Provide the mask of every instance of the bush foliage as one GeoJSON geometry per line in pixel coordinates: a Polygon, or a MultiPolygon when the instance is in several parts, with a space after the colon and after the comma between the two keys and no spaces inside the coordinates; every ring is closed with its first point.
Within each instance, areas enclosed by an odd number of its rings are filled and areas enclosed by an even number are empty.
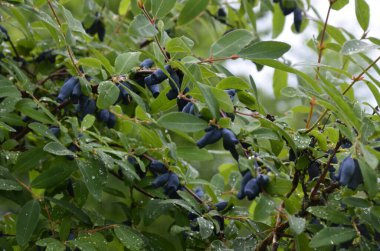
{"type": "Polygon", "coordinates": [[[377,103],[380,103],[380,70],[375,59],[370,56],[380,45],[380,38],[371,37],[369,22],[370,10],[366,0],[355,0],[356,19],[364,33],[358,34],[329,25],[330,15],[339,15],[349,0],[325,0],[318,4],[329,5],[328,13],[318,13],[318,6],[312,6],[308,0],[242,0],[234,2],[214,0],[120,0],[115,1],[95,0],[7,0],[0,2],[0,47],[0,198],[0,247],[4,250],[310,250],[375,250],[380,243],[380,200],[378,190],[380,119],[378,106],[355,98],[353,87],[358,81],[367,85],[377,103]],[[307,43],[317,56],[308,65],[296,66],[286,58],[291,45],[275,40],[283,31],[285,21],[292,18],[294,36],[317,24],[319,35],[307,43]],[[252,61],[258,69],[274,68],[273,85],[276,100],[268,103],[257,91],[254,75],[246,79],[232,74],[225,66],[226,59],[234,63],[238,58],[252,61]],[[279,100],[294,105],[285,113],[270,113],[279,100]],[[268,14],[273,16],[272,28],[267,30],[257,25],[257,21],[267,18],[268,14]],[[288,86],[288,75],[296,76],[297,88],[288,86]],[[272,40],[261,40],[268,35],[272,33],[272,40]],[[316,13],[318,18],[309,18],[311,13],[316,13]]]}

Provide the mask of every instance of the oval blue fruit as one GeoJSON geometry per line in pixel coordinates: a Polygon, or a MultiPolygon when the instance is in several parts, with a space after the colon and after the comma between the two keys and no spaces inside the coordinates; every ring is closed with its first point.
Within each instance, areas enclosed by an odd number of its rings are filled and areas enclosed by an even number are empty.
{"type": "Polygon", "coordinates": [[[143,60],[143,62],[141,62],[140,67],[143,68],[147,69],[151,68],[154,64],[154,61],[153,60],[148,58],[148,59],[143,60]]]}
{"type": "Polygon", "coordinates": [[[57,100],[58,102],[62,102],[69,97],[72,93],[75,86],[79,81],[76,77],[70,77],[69,79],[65,81],[58,95],[57,100]]]}
{"type": "Polygon", "coordinates": [[[260,188],[258,184],[257,179],[251,179],[246,185],[244,191],[245,194],[249,200],[252,200],[259,195],[260,191],[260,188]]]}
{"type": "Polygon", "coordinates": [[[301,31],[302,19],[302,10],[298,8],[297,7],[294,11],[293,16],[294,14],[294,26],[296,31],[299,32],[301,31]]]}
{"type": "Polygon", "coordinates": [[[155,178],[156,179],[152,182],[152,186],[155,188],[161,187],[163,186],[167,183],[170,176],[170,173],[165,173],[161,175],[155,178]]]}
{"type": "Polygon", "coordinates": [[[243,178],[241,182],[241,186],[240,190],[237,195],[238,199],[243,199],[245,196],[244,190],[247,183],[253,178],[251,172],[248,170],[244,173],[243,178]]]}
{"type": "Polygon", "coordinates": [[[347,185],[350,181],[355,171],[355,161],[351,156],[347,156],[342,162],[340,166],[340,168],[339,175],[340,173],[339,179],[339,183],[342,185],[347,185]]]}
{"type": "Polygon", "coordinates": [[[165,193],[168,195],[172,195],[177,191],[180,184],[179,177],[174,173],[170,173],[167,184],[165,188],[165,193]]]}
{"type": "Polygon", "coordinates": [[[216,202],[215,206],[217,210],[218,211],[223,211],[228,206],[228,202],[226,201],[222,201],[217,203],[216,202]]]}
{"type": "Polygon", "coordinates": [[[151,172],[156,173],[166,173],[168,170],[164,164],[160,161],[156,160],[152,160],[148,167],[151,172]]]}
{"type": "Polygon", "coordinates": [[[214,127],[212,126],[210,130],[210,127],[206,129],[206,134],[196,143],[199,148],[202,148],[206,146],[207,145],[212,144],[216,142],[221,138],[222,138],[222,130],[221,130],[216,127],[214,127]]]}

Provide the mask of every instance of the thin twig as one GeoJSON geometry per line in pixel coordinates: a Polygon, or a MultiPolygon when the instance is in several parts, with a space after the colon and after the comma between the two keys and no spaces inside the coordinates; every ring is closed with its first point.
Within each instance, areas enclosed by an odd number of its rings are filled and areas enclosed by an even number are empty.
{"type": "Polygon", "coordinates": [[[70,59],[74,67],[77,72],[78,76],[82,76],[83,74],[80,70],[76,64],[76,61],[73,52],[71,48],[68,44],[66,40],[66,37],[62,29],[62,24],[59,19],[55,10],[52,4],[51,0],[48,0],[48,4],[54,16],[56,21],[59,26],[62,37],[63,36],[66,48],[70,59]]]}
{"type": "MultiPolygon", "coordinates": [[[[368,70],[374,66],[380,59],[380,56],[379,56],[356,77],[354,77],[352,82],[351,83],[342,93],[342,95],[344,95],[352,88],[354,84],[363,79],[364,74],[366,74],[368,70]]],[[[304,132],[307,133],[311,132],[320,122],[321,122],[324,117],[330,110],[328,109],[326,109],[320,116],[316,122],[308,129],[304,132]]]]}

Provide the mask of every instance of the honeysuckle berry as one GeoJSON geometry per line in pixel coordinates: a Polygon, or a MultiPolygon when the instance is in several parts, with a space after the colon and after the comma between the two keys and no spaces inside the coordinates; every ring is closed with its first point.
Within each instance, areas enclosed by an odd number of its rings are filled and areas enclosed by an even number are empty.
{"type": "Polygon", "coordinates": [[[71,95],[73,91],[75,86],[79,83],[79,79],[75,77],[70,77],[69,79],[65,81],[58,95],[57,100],[58,102],[62,102],[67,99],[71,95]]]}
{"type": "Polygon", "coordinates": [[[363,183],[363,178],[358,161],[350,156],[347,156],[342,162],[340,166],[336,180],[338,180],[341,185],[347,185],[347,187],[353,190],[355,190],[359,185],[363,183]]]}
{"type": "Polygon", "coordinates": [[[264,186],[268,185],[270,180],[268,176],[264,174],[259,174],[257,177],[258,182],[260,186],[264,186]]]}
{"type": "Polygon", "coordinates": [[[296,8],[296,3],[292,1],[286,0],[279,0],[280,8],[284,16],[291,14],[296,8]]]}
{"type": "Polygon", "coordinates": [[[145,69],[149,69],[150,68],[154,65],[154,61],[153,60],[148,58],[149,59],[142,60],[144,61],[140,63],[140,67],[145,69]]]}
{"type": "Polygon", "coordinates": [[[226,201],[223,201],[219,202],[215,204],[215,209],[216,207],[217,211],[223,211],[228,206],[228,202],[226,201]]]}
{"type": "Polygon", "coordinates": [[[165,173],[161,175],[156,177],[154,181],[152,182],[152,186],[156,188],[164,186],[167,182],[170,176],[170,173],[165,173]]]}
{"type": "Polygon", "coordinates": [[[206,134],[196,143],[199,148],[203,148],[204,147],[207,145],[212,144],[216,142],[220,139],[222,138],[222,130],[214,126],[210,126],[209,128],[206,128],[206,134]]]}
{"type": "Polygon", "coordinates": [[[151,92],[154,98],[158,97],[160,93],[160,88],[158,84],[154,85],[148,86],[148,88],[151,92]]]}
{"type": "Polygon", "coordinates": [[[244,189],[244,193],[250,201],[251,200],[252,200],[259,195],[260,191],[260,187],[257,181],[257,179],[253,178],[255,179],[251,179],[246,185],[244,189]]]}
{"type": "Polygon", "coordinates": [[[96,111],[96,103],[93,99],[86,96],[82,96],[79,102],[79,107],[82,114],[82,118],[88,114],[94,114],[96,111]]]}
{"type": "Polygon", "coordinates": [[[240,190],[237,195],[238,199],[243,199],[245,196],[244,190],[247,183],[253,178],[251,173],[248,169],[243,175],[243,178],[241,182],[241,186],[240,190]]]}
{"type": "Polygon", "coordinates": [[[49,129],[50,132],[57,137],[59,136],[60,132],[60,128],[56,126],[51,126],[49,129]]]}
{"type": "Polygon", "coordinates": [[[164,163],[163,163],[160,161],[156,160],[152,160],[148,167],[150,171],[156,174],[159,173],[159,174],[166,173],[168,170],[164,163]]]}
{"type": "Polygon", "coordinates": [[[80,82],[78,81],[75,85],[72,92],[71,96],[71,100],[73,104],[77,104],[78,103],[81,96],[82,95],[80,82]]]}
{"type": "Polygon", "coordinates": [[[298,8],[297,7],[294,11],[293,16],[294,14],[294,26],[296,31],[299,32],[300,32],[302,23],[302,10],[298,8]]]}
{"type": "Polygon", "coordinates": [[[310,180],[311,180],[319,176],[320,174],[320,168],[321,164],[317,161],[315,161],[311,163],[310,164],[308,168],[309,181],[310,180]]]}
{"type": "Polygon", "coordinates": [[[238,144],[239,140],[237,139],[235,135],[231,130],[224,128],[222,129],[223,141],[223,145],[224,149],[230,151],[230,152],[234,158],[234,159],[238,160],[239,156],[236,150],[236,144],[238,144]]]}
{"type": "Polygon", "coordinates": [[[180,184],[179,177],[174,173],[170,173],[167,183],[164,189],[165,193],[165,194],[169,195],[173,195],[178,189],[180,184]]]}

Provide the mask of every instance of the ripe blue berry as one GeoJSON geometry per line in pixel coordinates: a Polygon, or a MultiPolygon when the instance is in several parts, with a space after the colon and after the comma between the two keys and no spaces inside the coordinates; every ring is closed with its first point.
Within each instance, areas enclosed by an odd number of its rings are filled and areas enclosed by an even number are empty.
{"type": "Polygon", "coordinates": [[[300,32],[301,28],[302,20],[302,10],[298,8],[297,7],[294,11],[294,26],[296,31],[299,32],[300,32]]]}
{"type": "Polygon", "coordinates": [[[244,173],[243,178],[241,182],[241,186],[240,190],[237,195],[238,199],[242,200],[245,196],[244,190],[247,183],[252,179],[252,175],[250,171],[248,170],[244,173]]]}
{"type": "Polygon", "coordinates": [[[78,84],[79,80],[75,77],[70,77],[69,79],[65,81],[61,89],[57,98],[58,102],[62,102],[66,99],[71,95],[76,84],[78,84]]]}
{"type": "Polygon", "coordinates": [[[142,63],[141,61],[140,67],[143,68],[147,69],[151,68],[154,64],[154,61],[151,59],[145,59],[142,63]]]}
{"type": "Polygon", "coordinates": [[[239,156],[236,150],[236,149],[235,145],[239,142],[235,135],[231,130],[224,128],[222,130],[223,139],[223,143],[224,149],[230,151],[230,152],[235,159],[238,160],[239,156]]]}
{"type": "Polygon", "coordinates": [[[252,200],[259,195],[260,191],[260,189],[259,185],[257,181],[257,179],[253,178],[255,179],[251,179],[246,185],[244,189],[244,192],[248,199],[251,200],[252,200]]]}
{"type": "Polygon", "coordinates": [[[215,206],[217,210],[218,211],[222,211],[227,208],[228,202],[226,201],[222,201],[217,203],[216,202],[215,206]]]}
{"type": "Polygon", "coordinates": [[[167,184],[165,188],[165,194],[170,195],[174,195],[174,194],[178,189],[180,184],[179,177],[174,173],[170,173],[167,184]]]}
{"type": "Polygon", "coordinates": [[[316,161],[310,164],[308,168],[309,180],[311,180],[319,176],[320,174],[320,163],[316,161]]]}
{"type": "Polygon", "coordinates": [[[347,185],[350,181],[355,171],[355,160],[349,156],[342,161],[342,162],[340,166],[339,173],[339,183],[342,185],[347,185]]]}
{"type": "Polygon", "coordinates": [[[153,172],[154,173],[166,173],[168,171],[166,167],[162,162],[157,160],[153,160],[149,165],[149,170],[153,172]]]}
{"type": "Polygon", "coordinates": [[[71,95],[71,99],[73,104],[77,104],[79,101],[80,97],[82,94],[81,90],[81,86],[79,82],[79,80],[74,87],[71,95]]]}
{"type": "Polygon", "coordinates": [[[169,173],[165,173],[155,178],[156,179],[152,182],[152,186],[155,188],[161,187],[165,185],[167,183],[171,173],[167,172],[169,173]]]}
{"type": "Polygon", "coordinates": [[[206,129],[206,134],[197,142],[197,146],[200,148],[202,148],[206,146],[207,145],[212,144],[216,142],[221,138],[222,138],[222,130],[221,130],[216,127],[212,126],[206,129]]]}

